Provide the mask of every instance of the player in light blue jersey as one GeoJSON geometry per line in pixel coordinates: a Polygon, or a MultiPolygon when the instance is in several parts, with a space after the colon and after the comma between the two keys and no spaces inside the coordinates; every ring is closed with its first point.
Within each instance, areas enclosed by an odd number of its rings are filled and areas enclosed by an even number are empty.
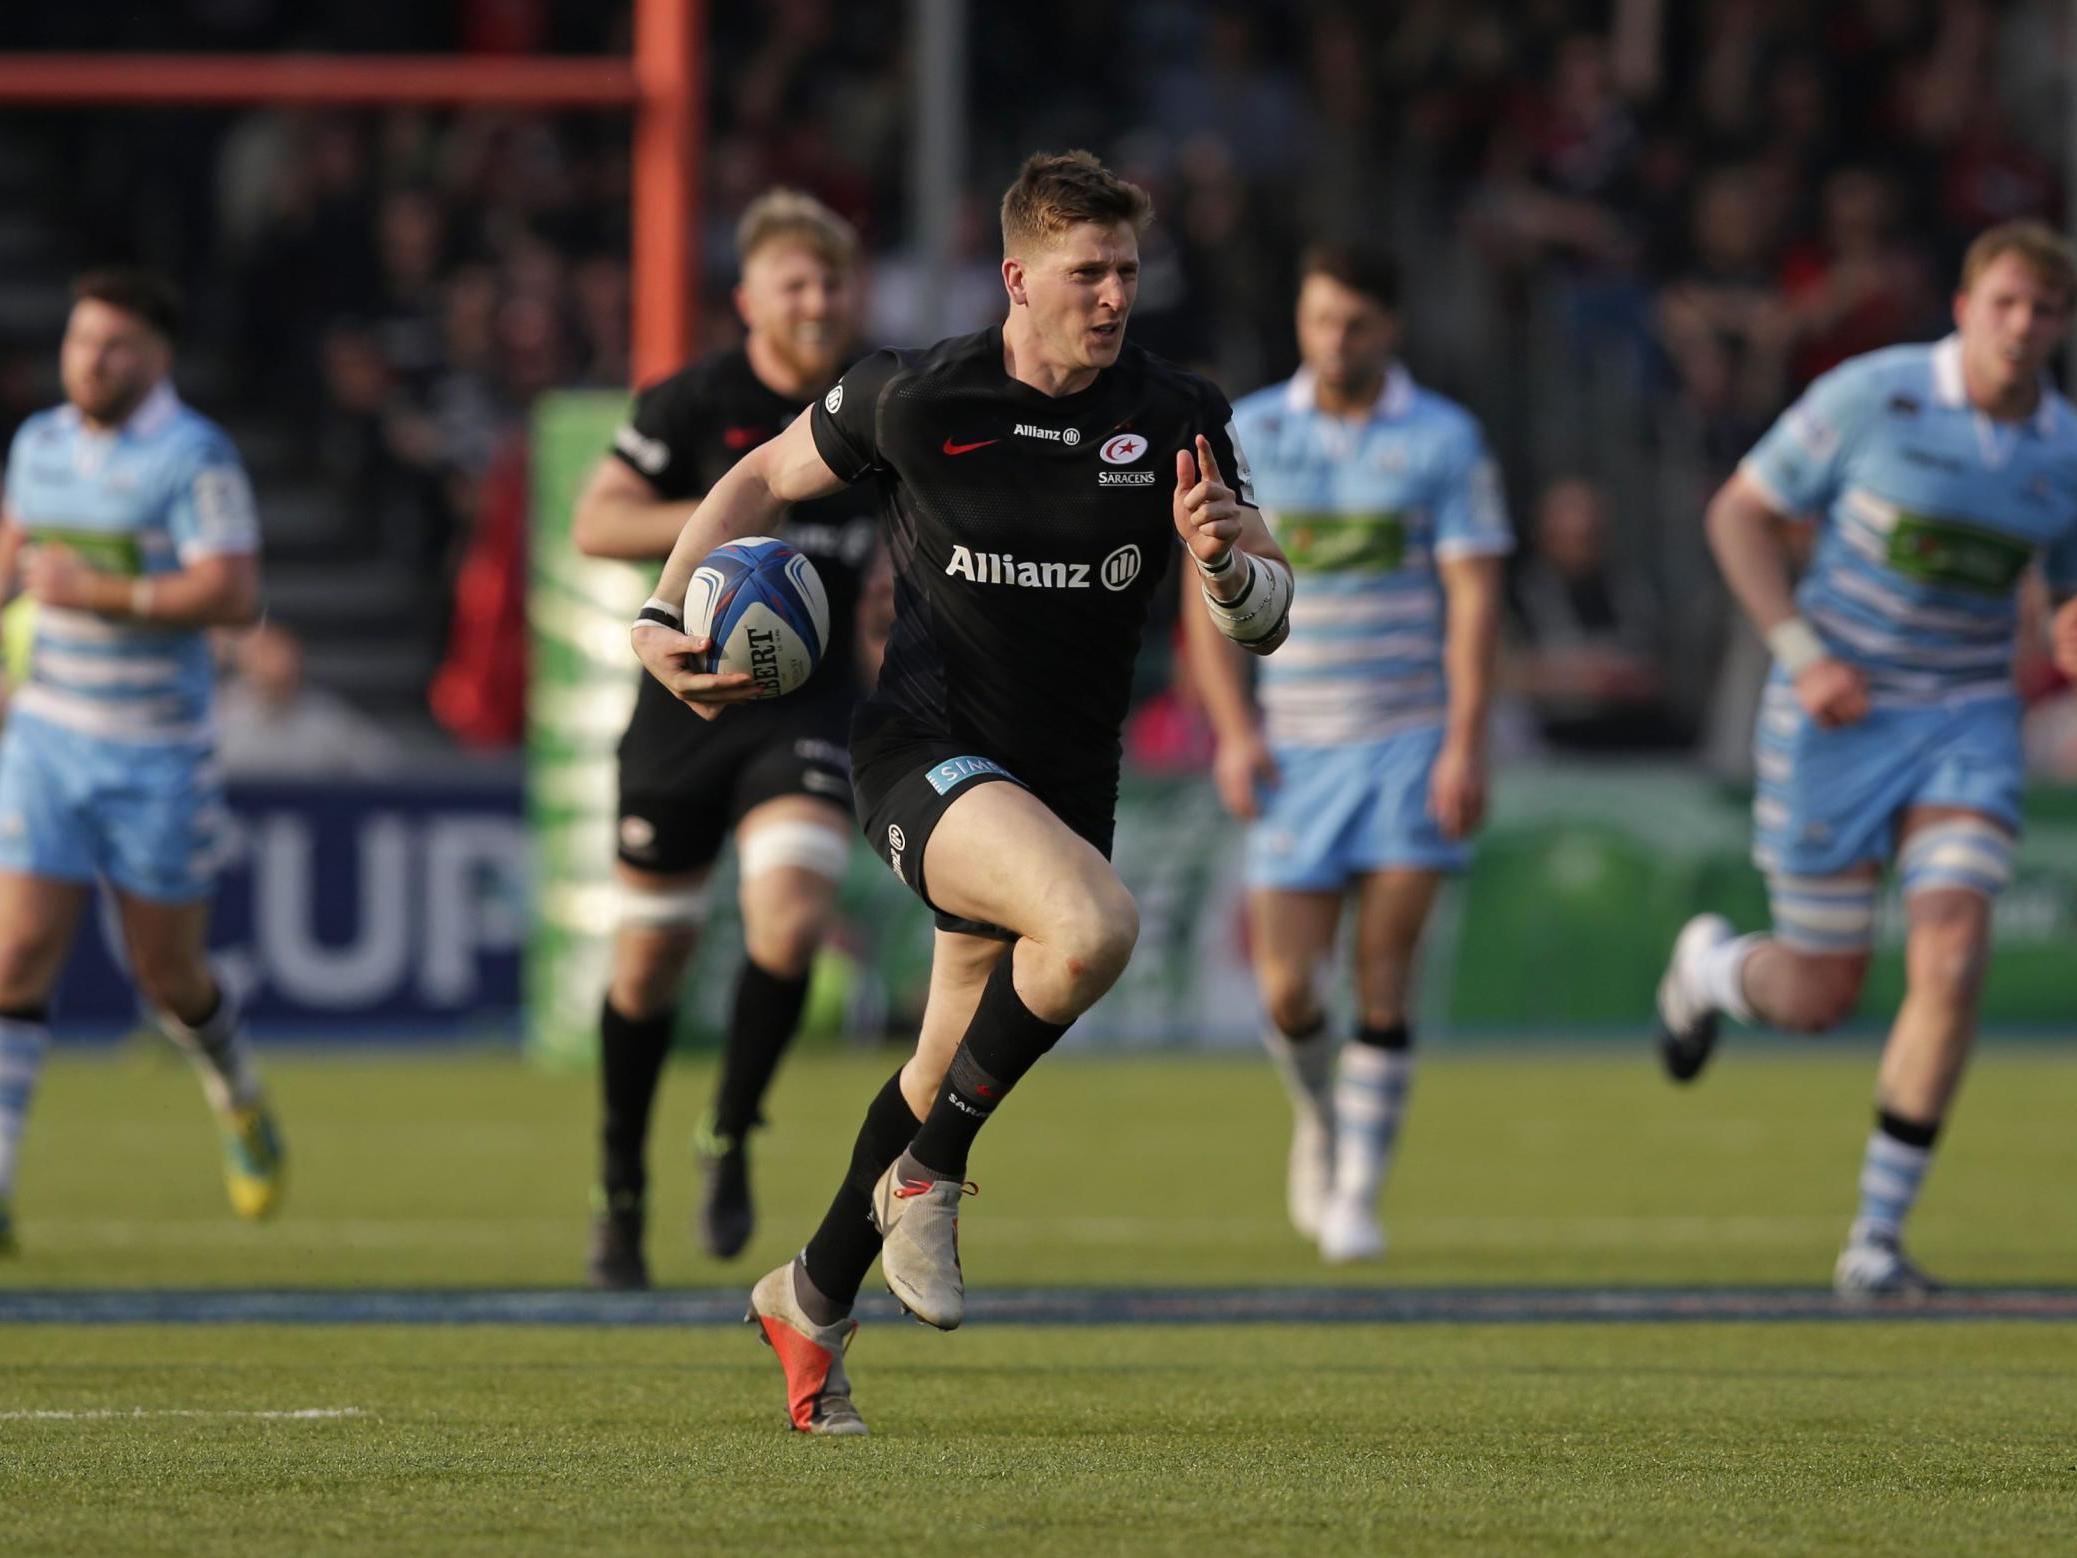
{"type": "Polygon", "coordinates": [[[21,587],[37,602],[28,674],[9,700],[0,746],[0,1247],[11,1245],[11,1184],[29,1101],[49,1041],[48,1002],[97,879],[115,895],[135,986],[159,1026],[190,1055],[221,1125],[227,1187],[238,1214],[258,1218],[274,1209],[281,1181],[280,1145],[228,993],[214,978],[205,953],[211,877],[227,820],[209,732],[211,674],[204,629],[251,621],[258,601],[257,524],[246,474],[224,433],[179,401],[169,380],[179,305],[171,285],[148,272],[110,267],[78,280],[60,357],[66,404],[28,419],[16,436],[7,462],[0,544],[0,599],[21,587]]]}
{"type": "MultiPolygon", "coordinates": [[[[1893,863],[1906,905],[1906,994],[1889,1036],[1876,1085],[1876,1125],[1864,1152],[1858,1211],[1834,1274],[1842,1295],[1916,1295],[1934,1286],[1901,1249],[1901,1236],[1972,1047],[1995,898],[2010,879],[2021,788],[2020,707],[2010,674],[2021,576],[2038,563],[2058,597],[2077,593],[2077,414],[2044,377],[2077,300],[2077,263],[2060,237],[2037,223],[2011,223],[1982,234],[1968,251],[1953,309],[1957,332],[1934,345],[1898,347],[1854,359],[1817,381],[1758,444],[1710,505],[1708,534],[1727,581],[1777,661],[1758,717],[1755,861],[1768,876],[1773,933],[1737,937],[1722,916],[1700,915],[1682,930],[1657,998],[1662,1058],[1675,1080],[1691,1080],[1708,1060],[1721,1013],[1799,1031],[1829,1030],[1853,1010],[1868,966],[1881,868],[1893,863]],[[1796,514],[1818,517],[1815,555],[1793,595],[1777,527],[1796,514]]],[[[2077,624],[2067,609],[2057,617],[2077,648],[2077,624]]]]}
{"type": "Polygon", "coordinates": [[[1286,645],[1261,667],[1258,699],[1249,697],[1240,663],[1201,610],[1185,608],[1191,658],[1219,739],[1215,773],[1226,806],[1250,823],[1247,846],[1252,952],[1269,1022],[1264,1037],[1295,1108],[1286,1197],[1292,1223],[1333,1261],[1375,1258],[1384,1250],[1377,1205],[1413,1076],[1408,997],[1414,951],[1442,880],[1463,867],[1485,804],[1486,724],[1504,556],[1513,544],[1496,474],[1476,421],[1461,407],[1416,385],[1397,360],[1397,276],[1384,256],[1325,246],[1305,256],[1296,314],[1302,371],[1237,405],[1235,447],[1247,450],[1264,516],[1299,578],[1286,645]],[[1344,901],[1354,898],[1357,1031],[1334,1059],[1318,979],[1332,957],[1344,901]]]}

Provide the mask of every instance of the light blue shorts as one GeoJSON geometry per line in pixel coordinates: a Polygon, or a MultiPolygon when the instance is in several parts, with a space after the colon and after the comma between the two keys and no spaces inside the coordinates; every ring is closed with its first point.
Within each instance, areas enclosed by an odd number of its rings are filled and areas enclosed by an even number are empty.
{"type": "Polygon", "coordinates": [[[17,712],[0,733],[0,869],[53,879],[89,883],[100,877],[139,897],[173,904],[208,898],[229,830],[221,777],[211,749],[197,745],[162,746],[99,739],[17,712]]]}
{"type": "Polygon", "coordinates": [[[1287,747],[1273,749],[1281,781],[1258,792],[1262,812],[1247,834],[1247,880],[1251,887],[1287,890],[1337,890],[1358,876],[1393,867],[1458,872],[1470,862],[1470,846],[1445,838],[1429,810],[1430,777],[1444,738],[1441,726],[1431,724],[1368,743],[1330,747],[1287,747]]]}
{"type": "Polygon", "coordinates": [[[1879,708],[1859,723],[1830,730],[1817,727],[1796,699],[1791,686],[1778,676],[1765,690],[1756,730],[1755,861],[1764,872],[1800,877],[1828,877],[1865,863],[1886,864],[1895,851],[1897,819],[1912,806],[1954,807],[1979,813],[2018,833],[2023,776],[2018,698],[1993,697],[1949,707],[1879,708]]]}

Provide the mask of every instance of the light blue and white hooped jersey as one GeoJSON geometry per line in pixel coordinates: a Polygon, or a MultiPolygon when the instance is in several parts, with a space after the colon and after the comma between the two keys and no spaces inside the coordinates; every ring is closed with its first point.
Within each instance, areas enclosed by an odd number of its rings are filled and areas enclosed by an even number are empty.
{"type": "MultiPolygon", "coordinates": [[[[61,542],[101,572],[142,577],[175,572],[207,556],[252,553],[259,545],[258,523],[247,475],[229,439],[217,426],[182,403],[169,385],[160,384],[119,429],[91,430],[72,405],[32,416],[17,433],[7,463],[5,489],[8,514],[32,542],[61,542]]],[[[199,630],[149,627],[79,611],[37,607],[28,678],[12,697],[9,709],[103,739],[159,744],[207,741],[212,672],[205,634],[199,630]]]]}
{"type": "Polygon", "coordinates": [[[1336,746],[1370,741],[1441,720],[1447,710],[1443,654],[1445,615],[1438,561],[1512,551],[1513,541],[1498,476],[1475,419],[1458,404],[1421,388],[1395,363],[1367,417],[1349,418],[1321,412],[1309,370],[1248,397],[1234,409],[1239,446],[1246,448],[1263,517],[1294,567],[1297,581],[1288,642],[1261,663],[1259,689],[1268,739],[1277,746],[1336,746]]]}
{"type": "Polygon", "coordinates": [[[1817,380],[1747,456],[1740,470],[1782,513],[1820,516],[1815,557],[1796,592],[1797,606],[1836,655],[1862,669],[1876,704],[1918,706],[2009,696],[2020,577],[2037,557],[2058,592],[2077,590],[2077,412],[2045,384],[2038,411],[2023,423],[1997,422],[1967,402],[1958,336],[1934,344],[1896,347],[1854,358],[1817,380]]]}

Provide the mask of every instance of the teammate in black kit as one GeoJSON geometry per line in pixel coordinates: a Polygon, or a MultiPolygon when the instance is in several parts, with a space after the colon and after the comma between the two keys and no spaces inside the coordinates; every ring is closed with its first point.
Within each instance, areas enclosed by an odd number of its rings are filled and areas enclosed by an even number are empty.
{"type": "MultiPolygon", "coordinates": [[[[702,720],[646,675],[620,751],[619,864],[623,909],[601,1021],[603,1185],[589,1267],[596,1287],[646,1287],[643,1247],[646,1139],[653,1100],[675,1023],[678,991],[704,915],[706,879],[728,835],[736,839],[746,944],[713,1111],[697,1142],[706,1180],[699,1230],[711,1254],[733,1257],[753,1229],[745,1144],[767,1086],[800,1017],[812,958],[829,920],[852,840],[847,728],[863,670],[853,637],[859,593],[878,550],[875,521],[858,494],[799,505],[770,526],[812,560],[829,596],[830,645],[809,684],[784,701],[746,709],[722,725],[702,720]]],[[[578,503],[576,543],[591,555],[653,560],[667,555],[695,503],[746,451],[775,436],[832,383],[850,354],[856,310],[855,239],[848,225],[808,196],[776,190],[750,205],[737,232],[746,344],[708,357],[646,390],[578,503]]]]}
{"type": "Polygon", "coordinates": [[[1291,575],[1252,506],[1225,399],[1211,384],[1125,344],[1148,199],[1084,152],[1031,158],[1002,202],[1007,323],[918,353],[878,353],[855,366],[807,415],[719,481],[686,528],[632,637],[650,671],[682,698],[711,714],[750,695],[747,677],[703,675],[672,618],[697,561],[720,541],[759,530],[779,507],[859,482],[875,489],[894,560],[897,612],[878,687],[853,722],[854,789],[870,842],[939,915],[932,982],[917,1052],[871,1103],[843,1186],[804,1254],[756,1283],[750,1311],[784,1364],[791,1422],[803,1432],[864,1433],[842,1364],[857,1289],[877,1253],[890,1288],[919,1319],[948,1330],[964,1316],[955,1232],[970,1143],[1004,1094],[1121,973],[1137,933],[1137,908],[1107,860],[1130,672],[1148,602],[1181,535],[1226,632],[1264,653],[1286,632],[1291,575]]]}

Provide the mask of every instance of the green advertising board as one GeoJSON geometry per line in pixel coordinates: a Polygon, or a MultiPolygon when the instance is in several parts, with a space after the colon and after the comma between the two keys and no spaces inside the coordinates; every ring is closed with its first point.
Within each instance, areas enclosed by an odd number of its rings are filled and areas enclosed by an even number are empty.
{"type": "Polygon", "coordinates": [[[553,1064],[589,1064],[595,1057],[598,1010],[605,983],[616,900],[612,874],[616,799],[615,749],[632,707],[637,669],[626,630],[650,589],[655,569],[580,555],[570,538],[573,502],[625,411],[626,397],[605,392],[545,394],[534,405],[531,449],[528,618],[530,642],[527,759],[527,812],[534,849],[534,910],[525,969],[525,1041],[531,1054],[553,1064]]]}

